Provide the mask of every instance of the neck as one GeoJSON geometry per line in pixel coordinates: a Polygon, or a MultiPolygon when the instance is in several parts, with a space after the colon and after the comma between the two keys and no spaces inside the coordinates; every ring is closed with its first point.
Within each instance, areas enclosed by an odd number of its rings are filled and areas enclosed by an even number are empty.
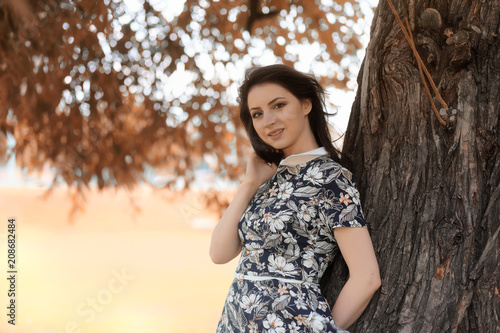
{"type": "Polygon", "coordinates": [[[301,147],[296,147],[298,148],[292,147],[295,149],[289,148],[291,149],[285,149],[283,150],[284,154],[285,159],[286,158],[292,155],[303,153],[311,150],[319,148],[320,146],[314,140],[314,143],[310,144],[301,145],[301,147]]]}

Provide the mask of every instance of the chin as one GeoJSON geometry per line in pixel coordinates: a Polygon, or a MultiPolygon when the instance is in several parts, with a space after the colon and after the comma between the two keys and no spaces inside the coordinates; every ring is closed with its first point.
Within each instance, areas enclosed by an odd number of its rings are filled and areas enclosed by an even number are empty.
{"type": "Polygon", "coordinates": [[[274,149],[279,152],[280,151],[282,151],[284,147],[282,145],[276,146],[274,146],[268,143],[266,143],[268,146],[274,149]]]}

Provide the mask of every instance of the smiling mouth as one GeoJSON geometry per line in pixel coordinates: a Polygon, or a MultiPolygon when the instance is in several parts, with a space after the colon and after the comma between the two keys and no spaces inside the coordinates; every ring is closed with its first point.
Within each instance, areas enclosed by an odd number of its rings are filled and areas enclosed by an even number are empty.
{"type": "Polygon", "coordinates": [[[284,131],[283,127],[282,129],[276,130],[269,133],[268,136],[275,136],[283,132],[284,131]]]}

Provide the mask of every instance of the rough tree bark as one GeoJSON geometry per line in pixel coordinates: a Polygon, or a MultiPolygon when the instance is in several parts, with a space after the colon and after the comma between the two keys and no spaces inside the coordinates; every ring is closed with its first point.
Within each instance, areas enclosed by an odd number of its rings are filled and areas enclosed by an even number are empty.
{"type": "MultiPolygon", "coordinates": [[[[415,58],[386,0],[380,0],[371,29],[371,38],[358,80],[359,86],[346,135],[344,150],[353,160],[353,169],[362,197],[364,212],[369,223],[383,278],[382,286],[359,321],[351,328],[351,332],[500,332],[500,297],[499,293],[500,221],[500,0],[409,0],[393,1],[400,18],[408,17],[416,47],[449,109],[444,116],[447,126],[441,125],[432,111],[429,99],[424,89],[415,58]]],[[[345,266],[338,257],[322,285],[332,304],[345,278],[345,266]]],[[[438,110],[441,105],[434,99],[438,110]]]]}

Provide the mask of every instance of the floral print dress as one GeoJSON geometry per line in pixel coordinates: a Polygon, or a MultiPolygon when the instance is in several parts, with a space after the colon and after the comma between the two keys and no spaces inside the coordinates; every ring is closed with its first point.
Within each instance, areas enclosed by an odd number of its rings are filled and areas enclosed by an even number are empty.
{"type": "MultiPolygon", "coordinates": [[[[300,164],[291,164],[280,163],[275,174],[259,188],[249,203],[239,222],[238,230],[242,245],[242,251],[216,332],[221,333],[243,332],[256,333],[315,332],[347,332],[336,327],[331,314],[331,309],[320,290],[319,281],[331,261],[336,244],[333,231],[337,227],[365,227],[365,222],[359,200],[359,195],[351,173],[326,155],[314,155],[300,164]]],[[[322,147],[313,151],[327,154],[325,149],[322,147]]]]}

